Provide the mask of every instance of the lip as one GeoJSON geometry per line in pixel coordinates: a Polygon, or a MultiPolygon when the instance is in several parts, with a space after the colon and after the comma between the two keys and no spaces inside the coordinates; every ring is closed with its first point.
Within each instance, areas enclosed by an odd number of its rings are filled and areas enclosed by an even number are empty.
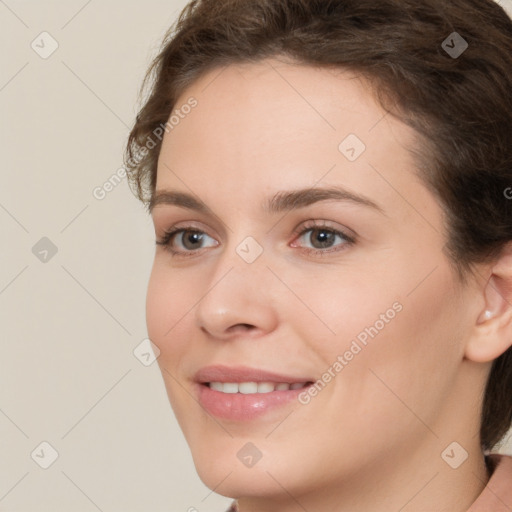
{"type": "Polygon", "coordinates": [[[294,383],[315,381],[316,379],[306,376],[301,377],[281,374],[275,372],[243,366],[230,367],[222,365],[215,365],[201,368],[194,376],[194,380],[199,383],[216,382],[230,382],[234,383],[249,382],[273,382],[294,383]]]}
{"type": "Polygon", "coordinates": [[[213,382],[231,382],[235,383],[246,382],[284,382],[288,383],[307,382],[312,382],[316,380],[308,377],[297,377],[259,369],[242,366],[232,367],[219,365],[202,368],[195,374],[195,390],[199,403],[211,414],[221,419],[247,422],[261,417],[273,410],[281,409],[283,413],[287,406],[296,401],[300,393],[304,391],[307,387],[294,390],[274,391],[267,393],[253,393],[249,394],[235,393],[225,393],[211,389],[206,383],[213,382]]]}

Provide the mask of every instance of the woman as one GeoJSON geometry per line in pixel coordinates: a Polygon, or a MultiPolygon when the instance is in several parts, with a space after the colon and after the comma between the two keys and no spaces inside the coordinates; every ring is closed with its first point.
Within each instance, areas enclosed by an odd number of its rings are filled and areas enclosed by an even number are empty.
{"type": "Polygon", "coordinates": [[[510,429],[512,408],[512,21],[492,0],[381,0],[205,0],[190,2],[169,32],[147,78],[152,87],[128,139],[127,160],[131,181],[154,221],[157,247],[147,295],[148,335],[161,352],[158,360],[172,408],[189,445],[200,479],[215,492],[235,499],[230,511],[300,511],[503,511],[512,509],[512,457],[490,452],[510,429]]]}

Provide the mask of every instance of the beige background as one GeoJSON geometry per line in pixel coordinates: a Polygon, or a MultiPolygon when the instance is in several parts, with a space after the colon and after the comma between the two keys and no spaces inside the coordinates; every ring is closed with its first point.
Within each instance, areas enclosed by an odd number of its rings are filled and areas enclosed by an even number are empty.
{"type": "MultiPolygon", "coordinates": [[[[122,165],[123,146],[136,111],[136,96],[142,76],[164,33],[186,2],[182,0],[154,0],[143,2],[115,0],[22,1],[0,0],[0,34],[3,51],[0,69],[0,107],[2,151],[2,185],[0,189],[0,223],[2,238],[0,277],[1,344],[0,371],[0,511],[143,511],[192,512],[223,511],[231,500],[212,493],[197,477],[189,451],[172,413],[156,363],[146,367],[133,353],[146,337],[145,295],[154,249],[154,233],[149,216],[130,192],[125,179],[101,200],[95,198],[92,190],[103,185],[122,165]],[[58,452],[58,457],[46,470],[39,466],[52,462],[52,447],[58,452]],[[59,47],[49,57],[52,44],[59,47]]],[[[500,451],[512,454],[512,434],[500,451]]],[[[512,14],[512,1],[500,1],[512,14]]]]}

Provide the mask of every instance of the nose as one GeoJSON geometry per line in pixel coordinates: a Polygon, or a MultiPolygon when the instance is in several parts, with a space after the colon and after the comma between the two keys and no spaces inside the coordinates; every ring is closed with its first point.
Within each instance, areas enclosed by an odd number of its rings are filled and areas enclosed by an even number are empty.
{"type": "Polygon", "coordinates": [[[242,336],[258,337],[276,328],[278,317],[276,294],[279,282],[268,268],[262,255],[254,262],[248,263],[241,258],[234,249],[220,256],[205,288],[205,292],[195,309],[195,320],[197,326],[211,337],[222,340],[226,340],[236,337],[242,336]]]}

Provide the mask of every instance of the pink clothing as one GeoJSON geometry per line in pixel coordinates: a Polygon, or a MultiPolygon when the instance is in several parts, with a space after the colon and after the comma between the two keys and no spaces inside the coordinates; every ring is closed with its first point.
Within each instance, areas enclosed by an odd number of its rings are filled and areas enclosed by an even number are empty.
{"type": "MultiPolygon", "coordinates": [[[[476,500],[466,512],[512,512],[512,455],[490,454],[485,457],[490,459],[494,469],[486,486],[476,500]]],[[[226,512],[239,512],[236,501],[234,501],[226,512]]]]}

